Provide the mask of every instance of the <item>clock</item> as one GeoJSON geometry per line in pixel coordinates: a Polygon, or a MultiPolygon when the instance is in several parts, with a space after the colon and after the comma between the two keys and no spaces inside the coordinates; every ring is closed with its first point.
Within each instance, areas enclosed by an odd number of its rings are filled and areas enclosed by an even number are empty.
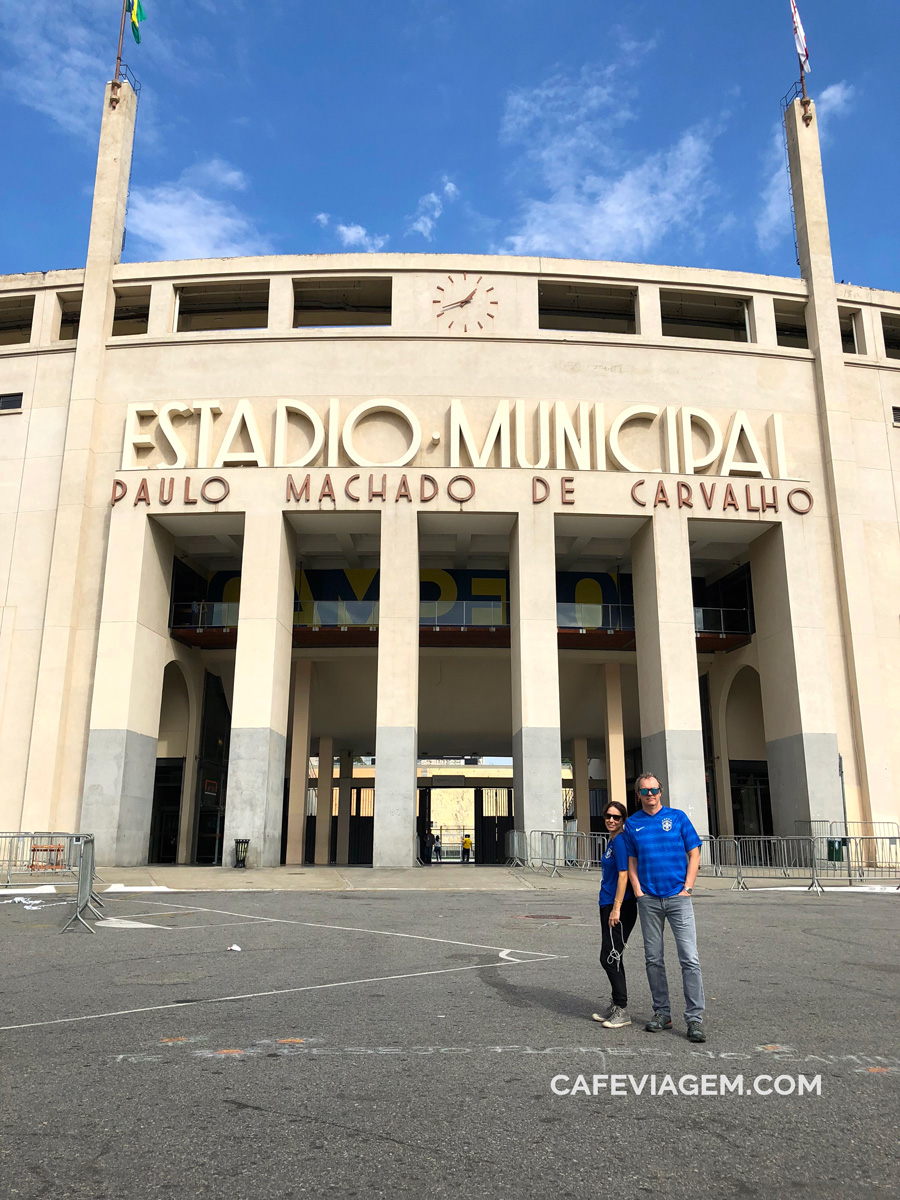
{"type": "Polygon", "coordinates": [[[458,272],[445,275],[435,286],[432,308],[439,331],[453,335],[460,334],[476,335],[492,332],[499,304],[494,285],[483,276],[470,272],[458,272]]]}

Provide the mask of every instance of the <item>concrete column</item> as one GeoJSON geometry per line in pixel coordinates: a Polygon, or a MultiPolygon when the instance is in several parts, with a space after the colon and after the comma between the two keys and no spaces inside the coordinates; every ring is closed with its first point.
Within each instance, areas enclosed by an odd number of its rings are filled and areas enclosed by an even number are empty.
{"type": "Polygon", "coordinates": [[[381,522],[379,604],[373,866],[378,867],[404,867],[414,865],[416,797],[419,645],[419,563],[416,509],[404,502],[382,512],[381,522]]]}
{"type": "Polygon", "coordinates": [[[815,528],[809,518],[793,517],[751,542],[750,556],[758,653],[774,831],[776,835],[793,835],[795,819],[841,820],[843,815],[828,652],[815,543],[815,528]]]}
{"type": "Polygon", "coordinates": [[[659,507],[632,539],[633,582],[643,769],[656,775],[663,787],[663,802],[686,812],[700,835],[708,833],[708,821],[687,521],[678,512],[659,507]]]}
{"type": "Polygon", "coordinates": [[[148,336],[153,337],[165,336],[173,332],[174,302],[175,292],[171,281],[165,280],[152,282],[148,318],[148,336]]]}
{"type": "Polygon", "coordinates": [[[333,811],[333,787],[334,783],[333,770],[334,746],[332,737],[320,736],[319,741],[316,818],[315,857],[315,865],[330,865],[330,839],[333,811]]]}
{"type": "Polygon", "coordinates": [[[336,863],[346,865],[349,860],[349,844],[353,773],[353,756],[351,750],[342,750],[339,755],[339,788],[337,842],[336,863]]]}
{"type": "Polygon", "coordinates": [[[659,289],[656,284],[638,284],[636,300],[636,330],[639,335],[660,340],[662,334],[659,289]]]}
{"type": "Polygon", "coordinates": [[[560,710],[555,576],[556,572],[554,512],[537,506],[519,513],[510,538],[510,603],[513,755],[515,828],[522,830],[562,830],[560,710]]]}
{"type": "Polygon", "coordinates": [[[80,791],[83,740],[90,723],[90,690],[79,682],[92,674],[101,599],[93,580],[100,565],[108,515],[108,471],[96,472],[93,423],[99,407],[97,400],[114,303],[112,272],[121,255],[137,101],[128,82],[120,83],[117,105],[112,108],[113,84],[106,85],[79,328],[74,361],[35,698],[33,728],[43,732],[31,742],[21,823],[23,829],[57,828],[57,810],[68,810],[70,798],[80,791]]]}
{"type": "Polygon", "coordinates": [[[604,663],[603,668],[605,695],[605,733],[608,801],[616,801],[627,806],[627,793],[625,769],[624,730],[621,688],[621,671],[619,663],[604,663]]]}
{"type": "MultiPolygon", "coordinates": [[[[840,332],[815,105],[795,99],[785,115],[801,272],[809,287],[807,323],[814,360],[821,440],[825,463],[832,538],[837,564],[838,588],[849,689],[854,702],[850,711],[854,726],[856,764],[861,787],[862,817],[876,820],[893,819],[895,810],[889,716],[882,686],[884,644],[876,617],[869,563],[870,531],[863,515],[868,485],[860,479],[840,332]]],[[[890,488],[890,477],[886,472],[885,486],[890,488]]],[[[820,584],[815,580],[814,591],[818,595],[820,584]]]]}
{"type": "Polygon", "coordinates": [[[294,562],[294,538],[281,513],[251,512],[245,514],[240,596],[224,833],[224,863],[228,863],[235,837],[250,837],[247,865],[254,868],[279,865],[291,662],[294,562]]]}
{"type": "Polygon", "coordinates": [[[270,280],[269,297],[268,330],[282,332],[293,328],[294,301],[293,278],[289,275],[275,275],[270,280]]]}
{"type": "Polygon", "coordinates": [[[778,344],[774,310],[774,302],[772,296],[758,294],[753,297],[751,307],[751,332],[754,343],[764,348],[776,348],[778,344]]]}
{"type": "Polygon", "coordinates": [[[310,712],[311,659],[297,659],[293,665],[293,704],[288,816],[288,831],[286,851],[286,864],[293,865],[303,864],[305,857],[307,796],[309,773],[310,712]]]}
{"type": "Polygon", "coordinates": [[[144,515],[133,511],[114,514],[110,528],[86,761],[80,830],[94,835],[98,863],[127,866],[147,863],[163,680],[166,661],[171,657],[168,625],[173,549],[173,537],[144,515]]]}
{"type": "Polygon", "coordinates": [[[578,833],[591,833],[590,816],[590,783],[589,779],[587,738],[575,738],[572,744],[573,777],[574,785],[575,810],[578,833]]]}

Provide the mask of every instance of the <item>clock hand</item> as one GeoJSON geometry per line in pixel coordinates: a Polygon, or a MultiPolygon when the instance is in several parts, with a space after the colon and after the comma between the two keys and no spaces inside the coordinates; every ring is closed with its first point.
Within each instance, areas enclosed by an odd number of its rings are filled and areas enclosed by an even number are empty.
{"type": "Polygon", "coordinates": [[[450,309],[463,306],[471,302],[477,290],[477,285],[468,296],[458,301],[443,306],[441,311],[446,311],[450,309]]]}

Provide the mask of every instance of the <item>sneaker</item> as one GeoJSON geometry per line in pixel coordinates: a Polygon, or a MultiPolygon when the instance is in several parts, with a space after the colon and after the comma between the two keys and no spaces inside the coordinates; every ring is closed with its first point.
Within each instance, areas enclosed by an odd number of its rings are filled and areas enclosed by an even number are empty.
{"type": "Polygon", "coordinates": [[[706,1043],[706,1035],[703,1030],[702,1023],[698,1021],[688,1023],[687,1029],[687,1038],[690,1042],[697,1043],[706,1043]]]}
{"type": "Polygon", "coordinates": [[[602,1023],[612,1016],[613,1012],[616,1010],[616,1006],[611,1001],[601,1012],[592,1014],[592,1020],[602,1023]]]}
{"type": "Polygon", "coordinates": [[[603,1023],[604,1027],[613,1029],[620,1028],[631,1025],[631,1020],[624,1007],[614,1006],[610,1015],[603,1023]]]}
{"type": "Polygon", "coordinates": [[[645,1031],[650,1032],[656,1032],[671,1029],[672,1025],[670,1014],[665,1012],[657,1012],[651,1021],[645,1024],[645,1031]]]}

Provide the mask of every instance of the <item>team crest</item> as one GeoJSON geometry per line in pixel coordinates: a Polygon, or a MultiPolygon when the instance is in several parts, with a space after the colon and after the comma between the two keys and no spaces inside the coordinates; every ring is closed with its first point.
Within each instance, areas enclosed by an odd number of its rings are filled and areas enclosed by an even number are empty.
{"type": "Polygon", "coordinates": [[[662,821],[662,829],[667,832],[671,830],[673,826],[673,822],[671,817],[666,816],[662,821]]]}

